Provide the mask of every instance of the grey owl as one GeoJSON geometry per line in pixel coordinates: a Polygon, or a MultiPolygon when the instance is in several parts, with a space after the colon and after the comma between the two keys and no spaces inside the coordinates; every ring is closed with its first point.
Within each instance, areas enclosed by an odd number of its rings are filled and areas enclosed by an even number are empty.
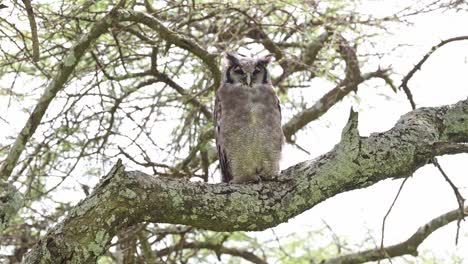
{"type": "Polygon", "coordinates": [[[223,182],[239,183],[250,182],[256,182],[279,174],[279,164],[284,138],[281,125],[281,112],[279,102],[272,85],[267,67],[271,59],[270,55],[258,58],[246,57],[234,52],[225,52],[225,65],[223,69],[223,81],[216,94],[214,114],[214,126],[216,142],[223,182]]]}

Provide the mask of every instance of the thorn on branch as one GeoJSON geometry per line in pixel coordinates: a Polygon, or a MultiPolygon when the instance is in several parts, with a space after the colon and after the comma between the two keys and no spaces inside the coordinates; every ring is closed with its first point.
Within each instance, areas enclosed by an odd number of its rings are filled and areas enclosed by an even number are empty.
{"type": "Polygon", "coordinates": [[[354,143],[357,143],[356,140],[358,141],[359,139],[358,122],[358,118],[359,114],[352,109],[354,108],[351,108],[350,113],[350,115],[347,123],[342,132],[342,139],[348,139],[347,141],[354,143]]]}
{"type": "Polygon", "coordinates": [[[105,177],[103,177],[93,190],[95,191],[101,188],[102,188],[109,183],[114,176],[116,174],[120,171],[126,170],[122,163],[122,160],[119,158],[116,163],[105,177]]]}

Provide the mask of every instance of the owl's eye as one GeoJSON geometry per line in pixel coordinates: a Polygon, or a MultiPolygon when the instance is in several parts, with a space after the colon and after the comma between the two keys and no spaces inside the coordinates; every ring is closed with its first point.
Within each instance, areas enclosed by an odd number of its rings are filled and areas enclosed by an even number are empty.
{"type": "Polygon", "coordinates": [[[242,74],[240,75],[244,74],[244,72],[240,67],[236,67],[235,69],[234,67],[234,72],[237,74],[242,74]]]}

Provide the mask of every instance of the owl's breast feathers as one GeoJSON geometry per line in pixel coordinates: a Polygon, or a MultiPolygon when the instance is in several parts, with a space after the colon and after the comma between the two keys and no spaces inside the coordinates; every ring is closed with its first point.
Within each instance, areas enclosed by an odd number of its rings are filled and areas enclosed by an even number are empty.
{"type": "Polygon", "coordinates": [[[254,88],[239,85],[238,87],[221,87],[218,92],[218,96],[223,110],[223,114],[222,118],[228,120],[233,118],[237,121],[243,122],[247,125],[251,125],[252,123],[273,125],[280,124],[281,120],[280,111],[278,107],[278,100],[274,91],[269,85],[259,85],[254,88]]]}

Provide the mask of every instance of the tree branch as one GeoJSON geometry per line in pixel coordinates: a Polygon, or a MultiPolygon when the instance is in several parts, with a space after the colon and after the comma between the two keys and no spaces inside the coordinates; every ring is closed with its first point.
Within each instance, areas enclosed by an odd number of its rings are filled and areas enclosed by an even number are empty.
{"type": "Polygon", "coordinates": [[[287,142],[293,143],[292,136],[309,123],[317,119],[324,114],[334,105],[340,101],[351,92],[356,90],[356,87],[363,82],[372,78],[379,78],[386,79],[386,70],[379,70],[370,73],[364,74],[359,78],[353,79],[346,79],[324,95],[312,106],[300,112],[291,118],[288,122],[283,125],[283,131],[287,142]]]}
{"type": "Polygon", "coordinates": [[[400,88],[403,89],[406,94],[409,101],[413,109],[417,108],[412,95],[412,94],[408,86],[408,84],[409,80],[413,77],[416,72],[421,69],[422,66],[427,60],[436,50],[445,45],[452,42],[464,40],[468,40],[468,36],[459,36],[461,37],[456,37],[448,39],[442,41],[438,44],[432,47],[423,57],[408,73],[402,80],[402,83],[400,84],[400,88]]]}
{"type": "Polygon", "coordinates": [[[61,223],[50,229],[48,233],[34,246],[24,263],[59,263],[70,260],[83,263],[93,261],[106,250],[111,240],[120,229],[146,221],[160,223],[184,224],[217,231],[262,230],[275,226],[313,207],[317,204],[335,195],[347,191],[367,187],[384,179],[407,177],[434,157],[433,145],[439,142],[468,142],[468,98],[454,105],[430,108],[421,108],[404,115],[391,130],[383,133],[375,133],[368,137],[359,137],[357,129],[357,113],[352,113],[349,123],[343,130],[342,139],[331,151],[315,159],[303,162],[284,170],[278,178],[258,184],[212,184],[188,182],[152,176],[139,172],[126,172],[120,161],[100,183],[92,194],[78,204],[61,223]]]}
{"type": "Polygon", "coordinates": [[[208,108],[192,95],[188,94],[187,93],[183,87],[182,87],[167,75],[164,73],[160,72],[155,68],[151,70],[151,72],[158,80],[166,84],[172,88],[178,93],[183,96],[183,100],[191,104],[195,107],[200,109],[200,110],[206,118],[206,119],[211,121],[213,117],[212,113],[208,108]]]}
{"type": "Polygon", "coordinates": [[[38,103],[31,114],[22,130],[16,139],[8,154],[7,158],[3,161],[0,170],[0,179],[7,180],[11,174],[26,144],[32,136],[37,128],[50,103],[61,89],[90,45],[111,26],[114,19],[122,21],[132,21],[142,23],[157,31],[163,39],[191,52],[201,59],[206,64],[213,74],[215,88],[219,86],[221,74],[216,61],[216,56],[208,52],[190,39],[167,28],[159,21],[155,18],[143,12],[117,10],[123,5],[125,1],[120,1],[112,11],[102,19],[94,24],[90,31],[81,38],[69,51],[59,66],[59,70],[40,98],[38,103]]]}
{"type": "Polygon", "coordinates": [[[33,10],[31,3],[31,0],[23,0],[29,21],[31,29],[31,33],[32,41],[33,52],[32,56],[34,61],[38,61],[40,56],[39,51],[39,42],[38,38],[37,27],[33,10]]]}
{"type": "MultiPolygon", "coordinates": [[[[223,254],[226,254],[234,256],[240,257],[253,263],[260,264],[267,264],[267,262],[254,254],[250,251],[236,248],[226,247],[221,244],[218,244],[210,242],[186,242],[181,244],[182,249],[208,249],[213,251],[219,256],[223,254]]],[[[180,245],[175,245],[160,250],[155,253],[159,257],[167,255],[179,249],[180,245]]]]}
{"type": "Polygon", "coordinates": [[[324,264],[346,264],[361,263],[371,261],[375,261],[409,254],[414,256],[418,255],[417,249],[422,242],[431,234],[438,229],[452,222],[460,219],[468,215],[468,207],[464,207],[464,213],[462,214],[459,209],[454,210],[435,218],[421,227],[409,238],[405,241],[398,244],[382,248],[377,248],[369,250],[341,256],[336,258],[331,259],[321,262],[324,264]]]}
{"type": "Polygon", "coordinates": [[[346,76],[344,80],[340,82],[337,86],[327,93],[317,102],[311,107],[295,115],[288,123],[283,126],[283,131],[287,142],[293,142],[292,137],[295,133],[309,123],[322,115],[335,104],[343,99],[348,94],[352,91],[357,91],[357,86],[365,80],[361,75],[356,53],[354,49],[349,44],[346,39],[341,36],[338,36],[338,51],[346,64],[346,76]]]}
{"type": "Polygon", "coordinates": [[[192,53],[203,61],[208,68],[211,72],[214,80],[213,86],[216,90],[218,86],[219,87],[221,79],[221,73],[217,61],[217,56],[210,53],[193,40],[168,28],[160,21],[151,15],[144,12],[123,10],[120,10],[120,21],[131,21],[141,23],[149,27],[154,30],[158,33],[160,37],[169,43],[177,46],[192,53]]]}

